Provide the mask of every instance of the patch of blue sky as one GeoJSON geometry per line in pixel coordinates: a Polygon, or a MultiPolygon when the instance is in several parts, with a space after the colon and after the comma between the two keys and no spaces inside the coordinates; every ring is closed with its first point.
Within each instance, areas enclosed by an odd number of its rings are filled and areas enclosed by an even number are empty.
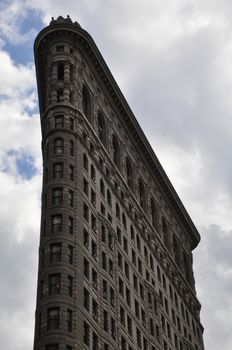
{"type": "Polygon", "coordinates": [[[17,158],[16,162],[16,166],[19,174],[24,178],[28,180],[29,180],[36,174],[36,170],[34,158],[31,155],[27,154],[22,154],[21,156],[17,158]]]}
{"type": "Polygon", "coordinates": [[[16,150],[11,150],[7,152],[6,158],[5,165],[2,171],[8,173],[12,171],[12,167],[11,160],[13,158],[14,167],[17,172],[18,175],[27,180],[30,180],[37,172],[37,170],[35,166],[35,161],[33,157],[29,153],[14,151],[16,150]]]}
{"type": "Polygon", "coordinates": [[[23,16],[18,23],[20,34],[22,37],[22,41],[6,40],[4,47],[9,53],[14,60],[18,63],[25,64],[34,61],[33,48],[34,41],[37,34],[44,26],[40,12],[31,10],[28,10],[25,17],[23,16]]]}

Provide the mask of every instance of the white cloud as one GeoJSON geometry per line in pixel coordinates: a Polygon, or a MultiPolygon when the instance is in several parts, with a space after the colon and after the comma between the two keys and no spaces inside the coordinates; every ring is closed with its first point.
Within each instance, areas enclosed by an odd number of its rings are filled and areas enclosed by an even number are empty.
{"type": "MultiPolygon", "coordinates": [[[[231,118],[232,71],[231,67],[232,57],[232,3],[228,0],[188,0],[184,2],[180,0],[165,0],[161,1],[145,0],[141,6],[141,1],[135,0],[101,2],[96,0],[67,1],[55,0],[15,0],[6,2],[0,9],[1,20],[0,27],[0,96],[0,129],[4,130],[0,139],[0,170],[8,164],[9,173],[1,173],[0,177],[5,188],[0,193],[10,208],[10,203],[16,203],[14,210],[9,214],[4,204],[0,205],[0,219],[12,248],[6,252],[6,261],[10,261],[11,257],[20,246],[21,252],[28,250],[27,242],[30,232],[37,235],[34,222],[39,222],[39,177],[26,181],[18,174],[15,157],[9,157],[7,152],[12,149],[17,151],[17,155],[29,152],[35,158],[37,170],[41,170],[39,118],[35,116],[31,118],[36,101],[34,73],[32,65],[18,65],[3,48],[4,40],[22,44],[30,40],[34,29],[28,29],[24,36],[21,25],[31,11],[36,11],[46,25],[52,16],[71,14],[71,18],[78,21],[92,35],[150,140],[179,194],[198,227],[203,224],[206,228],[201,228],[202,242],[195,252],[196,275],[200,301],[203,305],[203,323],[206,329],[205,334],[206,349],[215,350],[223,346],[223,350],[230,350],[232,346],[229,292],[231,291],[230,251],[231,229],[232,191],[230,175],[232,171],[231,154],[232,127],[231,118]],[[18,204],[25,192],[26,201],[22,207],[18,204]],[[31,218],[26,217],[24,212],[29,212],[33,208],[31,218]],[[30,198],[30,192],[35,195],[30,198]]],[[[29,311],[22,315],[22,309],[19,305],[19,311],[10,313],[16,325],[19,317],[29,315],[29,311]]],[[[30,310],[35,306],[29,294],[23,308],[30,310]]],[[[17,348],[10,342],[8,330],[3,326],[8,343],[5,349],[17,348]]],[[[34,321],[31,313],[27,320],[29,328],[31,316],[31,331],[26,328],[27,333],[33,332],[34,321]]],[[[13,276],[26,269],[20,265],[18,271],[11,266],[13,276]]],[[[24,264],[28,261],[19,255],[18,259],[24,264]]],[[[22,340],[25,349],[32,348],[22,340]]],[[[19,284],[23,294],[27,289],[19,284]]],[[[24,281],[32,277],[24,274],[24,281]]],[[[31,245],[37,249],[38,243],[31,245]]],[[[30,259],[36,258],[37,252],[30,259]]],[[[19,345],[18,350],[24,347],[19,345]]]]}

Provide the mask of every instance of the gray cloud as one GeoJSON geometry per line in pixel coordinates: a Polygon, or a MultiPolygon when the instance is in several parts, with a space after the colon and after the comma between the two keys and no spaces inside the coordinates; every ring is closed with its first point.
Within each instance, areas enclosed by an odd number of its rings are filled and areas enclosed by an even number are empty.
{"type": "MultiPolygon", "coordinates": [[[[206,349],[215,350],[222,348],[228,350],[232,348],[231,327],[232,323],[230,299],[232,285],[231,280],[231,226],[232,192],[231,182],[232,164],[230,155],[232,126],[231,119],[232,103],[230,98],[232,91],[232,53],[231,49],[232,35],[232,3],[228,0],[199,0],[175,1],[165,0],[159,1],[145,0],[142,6],[139,0],[113,1],[102,2],[94,0],[81,1],[33,0],[15,0],[6,2],[3,7],[5,16],[0,26],[0,32],[3,40],[13,40],[17,31],[17,41],[23,43],[20,16],[25,19],[29,10],[36,11],[46,25],[52,16],[71,14],[72,19],[78,21],[92,35],[123,92],[188,210],[198,226],[202,235],[202,241],[195,253],[195,267],[199,298],[202,303],[202,322],[205,327],[205,339],[206,349]]],[[[4,261],[9,267],[9,273],[2,272],[5,287],[1,293],[5,306],[0,305],[2,312],[1,343],[6,344],[5,349],[31,349],[31,340],[33,336],[35,299],[31,291],[35,289],[35,275],[38,243],[33,240],[39,235],[35,227],[35,222],[39,223],[39,210],[37,206],[40,189],[38,182],[33,179],[27,182],[19,181],[18,174],[13,171],[9,174],[4,174],[4,184],[6,188],[13,184],[16,194],[8,199],[17,204],[22,193],[36,193],[32,199],[34,218],[28,227],[22,227],[20,217],[23,215],[18,206],[13,214],[19,226],[11,227],[12,217],[7,215],[4,206],[0,206],[1,224],[4,228],[2,242],[6,249],[2,254],[4,261]],[[18,326],[21,342],[13,345],[9,329],[6,321],[9,317],[18,326]],[[21,301],[16,300],[12,292],[15,280],[21,301]],[[27,342],[21,337],[26,332],[32,336],[27,342]],[[20,323],[21,318],[26,319],[26,331],[20,323]],[[15,267],[15,258],[19,263],[15,267]]],[[[7,138],[13,141],[14,149],[33,150],[37,168],[41,167],[39,155],[39,135],[34,129],[38,127],[38,120],[29,122],[29,118],[25,118],[25,105],[21,103],[25,98],[28,85],[33,86],[32,71],[30,67],[18,67],[11,62],[5,51],[0,53],[3,60],[10,69],[7,74],[5,69],[1,74],[1,84],[5,94],[14,96],[10,109],[7,103],[0,106],[1,116],[9,116],[13,126],[10,133],[6,134],[0,146],[1,160],[6,153],[7,138]],[[29,141],[25,136],[28,129],[36,136],[29,141]],[[16,93],[15,83],[23,90],[16,93]],[[23,117],[19,122],[15,115],[23,117]]],[[[5,131],[9,119],[1,118],[1,126],[5,131]]],[[[31,106],[34,102],[33,96],[25,100],[31,106]]],[[[31,202],[28,197],[28,206],[25,211],[30,208],[31,202]]],[[[34,30],[28,29],[29,36],[34,30]]]]}

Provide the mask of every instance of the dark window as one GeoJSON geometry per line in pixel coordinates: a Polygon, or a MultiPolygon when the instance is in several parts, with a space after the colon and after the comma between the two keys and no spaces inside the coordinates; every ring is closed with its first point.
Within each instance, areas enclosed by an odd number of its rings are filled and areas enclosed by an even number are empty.
{"type": "Polygon", "coordinates": [[[69,206],[72,207],[74,206],[74,192],[71,190],[69,190],[68,193],[68,198],[69,206]]]}
{"type": "Polygon", "coordinates": [[[109,206],[112,207],[112,199],[110,190],[108,188],[107,193],[107,201],[109,206]]]}
{"type": "Polygon", "coordinates": [[[106,145],[106,124],[105,119],[102,113],[99,110],[98,115],[98,136],[103,145],[106,145]]]}
{"type": "Polygon", "coordinates": [[[47,311],[47,328],[48,330],[57,329],[59,328],[59,315],[60,311],[59,308],[55,307],[56,308],[49,308],[47,311]]]}
{"type": "Polygon", "coordinates": [[[93,332],[93,341],[92,339],[93,343],[92,346],[92,350],[98,350],[99,348],[98,336],[93,332]]]}
{"type": "Polygon", "coordinates": [[[144,211],[145,209],[145,188],[142,180],[140,177],[138,186],[139,194],[139,201],[140,205],[144,211]]]}
{"type": "Polygon", "coordinates": [[[59,52],[63,52],[64,50],[64,45],[59,45],[57,46],[56,47],[56,51],[59,52]]]}
{"type": "Polygon", "coordinates": [[[48,350],[59,350],[59,345],[56,343],[52,343],[54,344],[50,344],[46,345],[45,349],[48,350]]]}
{"type": "Polygon", "coordinates": [[[63,163],[54,163],[53,166],[53,178],[62,178],[63,176],[63,163]]]}
{"type": "Polygon", "coordinates": [[[56,262],[60,262],[61,260],[61,247],[62,247],[61,243],[54,243],[50,245],[50,262],[54,263],[56,262]]]}
{"type": "Polygon", "coordinates": [[[98,321],[98,304],[94,298],[92,301],[92,315],[95,321],[98,321]]]}
{"type": "Polygon", "coordinates": [[[52,231],[53,233],[57,232],[61,232],[62,230],[62,215],[55,215],[51,217],[51,225],[52,231]]]}
{"type": "Polygon", "coordinates": [[[74,166],[73,165],[69,165],[69,178],[72,182],[74,179],[74,166]]]}
{"type": "Polygon", "coordinates": [[[84,289],[84,307],[88,312],[90,309],[90,295],[89,291],[85,288],[84,289]]]}
{"type": "Polygon", "coordinates": [[[96,174],[95,169],[93,165],[91,165],[91,178],[94,183],[96,180],[96,174]]]}
{"type": "Polygon", "coordinates": [[[89,169],[87,168],[89,167],[88,163],[88,159],[85,153],[83,155],[83,166],[87,173],[88,173],[89,169]]]}
{"type": "Polygon", "coordinates": [[[103,179],[100,179],[100,191],[102,196],[105,197],[105,187],[103,179]]]}
{"type": "Polygon", "coordinates": [[[108,312],[104,310],[103,313],[103,327],[104,331],[108,332],[108,312]]]}
{"type": "Polygon", "coordinates": [[[61,188],[54,188],[52,191],[52,202],[53,206],[58,206],[62,204],[63,202],[63,189],[61,188]]]}
{"type": "Polygon", "coordinates": [[[74,156],[74,142],[75,141],[71,140],[69,142],[69,152],[70,156],[74,156]]]}
{"type": "Polygon", "coordinates": [[[113,135],[112,140],[112,146],[113,156],[113,160],[114,164],[118,167],[120,167],[120,148],[118,140],[115,135],[113,135]]]}
{"type": "Polygon", "coordinates": [[[126,178],[127,184],[132,190],[133,184],[133,171],[132,164],[129,158],[127,156],[126,161],[126,178]]]}
{"type": "Polygon", "coordinates": [[[60,294],[61,282],[61,275],[59,274],[50,274],[49,277],[49,295],[53,295],[60,294]]]}
{"type": "Polygon", "coordinates": [[[175,236],[173,234],[173,245],[174,259],[177,265],[181,264],[180,263],[179,255],[179,251],[178,242],[175,236]]]}
{"type": "Polygon", "coordinates": [[[84,344],[86,344],[88,347],[90,344],[90,326],[84,321],[83,325],[84,331],[84,338],[83,336],[84,344]]]}
{"type": "Polygon", "coordinates": [[[84,85],[82,89],[82,103],[83,113],[88,120],[91,121],[91,97],[89,92],[86,86],[84,85]]]}
{"type": "Polygon", "coordinates": [[[67,310],[67,329],[70,333],[72,330],[72,324],[73,314],[72,310],[68,309],[67,310]]]}
{"type": "Polygon", "coordinates": [[[64,64],[62,63],[61,62],[58,66],[58,70],[57,68],[58,72],[58,80],[63,81],[64,79],[64,64]]]}
{"type": "Polygon", "coordinates": [[[74,226],[74,219],[72,217],[68,217],[68,230],[69,234],[73,234],[74,226]]]}
{"type": "Polygon", "coordinates": [[[158,227],[158,220],[157,205],[156,205],[154,200],[151,198],[150,203],[151,217],[151,221],[153,226],[157,231],[158,227]]]}
{"type": "Polygon", "coordinates": [[[85,258],[84,259],[84,276],[88,279],[89,279],[89,275],[90,267],[89,261],[85,258]]]}
{"type": "Polygon", "coordinates": [[[56,115],[55,118],[55,128],[64,128],[64,116],[62,115],[56,115]]]}
{"type": "Polygon", "coordinates": [[[64,142],[62,138],[58,138],[54,140],[54,154],[60,154],[64,152],[64,142]]]}
{"type": "Polygon", "coordinates": [[[69,264],[73,264],[73,246],[72,245],[68,245],[68,260],[69,264]]]}
{"type": "Polygon", "coordinates": [[[74,130],[74,119],[70,117],[69,120],[69,126],[70,130],[74,130]]]}
{"type": "Polygon", "coordinates": [[[68,292],[69,296],[73,297],[71,296],[73,296],[73,277],[69,275],[68,276],[68,292]]]}

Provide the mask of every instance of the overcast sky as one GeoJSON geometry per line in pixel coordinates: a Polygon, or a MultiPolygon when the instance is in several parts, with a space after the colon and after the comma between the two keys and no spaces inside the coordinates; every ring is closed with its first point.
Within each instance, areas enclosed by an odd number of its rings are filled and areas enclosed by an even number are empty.
{"type": "Polygon", "coordinates": [[[0,343],[3,350],[31,350],[33,341],[39,234],[42,167],[40,144],[41,140],[34,66],[32,47],[35,36],[50,20],[51,16],[69,15],[91,34],[169,177],[203,238],[194,253],[194,267],[198,296],[202,304],[201,320],[205,328],[204,338],[206,350],[232,350],[232,344],[232,230],[231,223],[232,201],[232,162],[231,158],[232,136],[232,0],[78,0],[0,0],[0,7],[0,214],[0,275],[0,343]]]}

